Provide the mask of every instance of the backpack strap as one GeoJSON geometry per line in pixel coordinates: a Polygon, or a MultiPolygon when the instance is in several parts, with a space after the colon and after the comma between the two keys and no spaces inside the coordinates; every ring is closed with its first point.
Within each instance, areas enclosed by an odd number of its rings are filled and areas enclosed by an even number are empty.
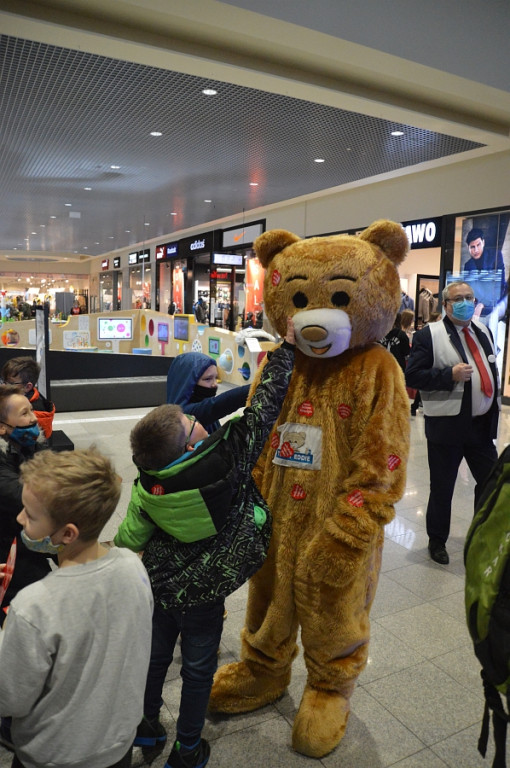
{"type": "MultiPolygon", "coordinates": [[[[499,692],[487,679],[483,669],[481,673],[484,687],[485,700],[485,705],[482,723],[482,727],[478,743],[478,750],[484,759],[486,754],[489,732],[489,722],[490,714],[489,710],[492,710],[492,718],[495,748],[495,755],[492,768],[506,768],[506,744],[507,726],[510,719],[509,715],[505,710],[499,692]]],[[[507,697],[507,704],[510,712],[510,703],[507,697]]]]}

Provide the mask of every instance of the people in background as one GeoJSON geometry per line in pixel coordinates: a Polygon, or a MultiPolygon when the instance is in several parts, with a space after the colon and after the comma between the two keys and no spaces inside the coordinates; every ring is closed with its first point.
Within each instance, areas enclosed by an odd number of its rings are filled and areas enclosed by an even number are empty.
{"type": "Polygon", "coordinates": [[[215,360],[202,353],[190,352],[179,355],[172,361],[167,376],[167,403],[180,405],[184,413],[194,415],[210,434],[220,426],[219,420],[234,412],[245,405],[250,386],[246,385],[232,388],[218,395],[217,378],[218,374],[215,360]]]}
{"type": "Polygon", "coordinates": [[[12,738],[16,754],[11,767],[56,766],[63,768],[81,766],[108,766],[112,768],[128,768],[131,764],[132,745],[143,710],[143,694],[150,654],[153,598],[147,573],[138,556],[125,550],[101,547],[97,538],[114,511],[120,496],[121,480],[108,460],[91,449],[66,453],[43,452],[22,467],[23,507],[17,518],[23,532],[24,547],[33,552],[58,554],[58,569],[19,592],[12,601],[0,645],[0,714],[12,716],[12,738]]]}
{"type": "Polygon", "coordinates": [[[397,361],[403,372],[405,371],[406,363],[410,350],[410,344],[408,336],[401,328],[401,314],[397,312],[393,327],[380,342],[384,346],[390,351],[397,361]]]}
{"type": "Polygon", "coordinates": [[[426,516],[430,556],[435,562],[445,565],[450,561],[446,546],[449,535],[452,499],[459,466],[464,456],[475,481],[475,505],[481,488],[497,457],[494,441],[496,437],[499,416],[498,393],[498,378],[493,340],[489,328],[473,319],[475,298],[471,286],[462,282],[452,282],[443,289],[444,318],[427,326],[415,334],[406,372],[406,385],[419,389],[423,402],[430,477],[430,492],[426,516]]]}

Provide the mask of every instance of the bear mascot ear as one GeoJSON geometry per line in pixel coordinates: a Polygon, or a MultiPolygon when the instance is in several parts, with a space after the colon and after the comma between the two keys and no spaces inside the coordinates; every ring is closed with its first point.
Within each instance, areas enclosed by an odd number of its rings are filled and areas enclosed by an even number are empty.
{"type": "Polygon", "coordinates": [[[379,247],[390,261],[396,266],[402,263],[408,251],[409,245],[406,233],[401,225],[395,222],[384,220],[378,220],[373,223],[359,235],[360,239],[364,240],[379,247]]]}
{"type": "Polygon", "coordinates": [[[264,268],[266,268],[274,256],[288,246],[299,241],[301,238],[285,230],[270,230],[257,237],[254,243],[254,248],[256,255],[264,268]]]}

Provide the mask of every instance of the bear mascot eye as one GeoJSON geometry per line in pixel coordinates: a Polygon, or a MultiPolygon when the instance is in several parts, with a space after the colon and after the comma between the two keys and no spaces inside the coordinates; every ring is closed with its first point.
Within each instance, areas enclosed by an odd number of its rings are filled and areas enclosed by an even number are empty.
{"type": "Polygon", "coordinates": [[[299,291],[293,297],[293,302],[295,307],[302,309],[308,305],[308,301],[307,296],[303,293],[299,291]]]}
{"type": "Polygon", "coordinates": [[[342,291],[336,291],[333,295],[331,300],[333,305],[337,307],[342,307],[348,305],[350,301],[350,296],[346,292],[342,291]]]}

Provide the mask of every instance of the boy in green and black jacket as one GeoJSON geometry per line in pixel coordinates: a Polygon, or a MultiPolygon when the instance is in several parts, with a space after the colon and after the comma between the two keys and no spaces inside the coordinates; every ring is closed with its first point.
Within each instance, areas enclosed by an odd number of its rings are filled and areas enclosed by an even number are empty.
{"type": "Polygon", "coordinates": [[[183,682],[176,740],[165,768],[197,768],[207,765],[210,749],[201,735],[214,674],[223,624],[224,600],[261,567],[266,555],[271,533],[270,513],[252,478],[252,471],[279,413],[288,388],[294,361],[294,329],[290,318],[283,345],[274,350],[263,370],[260,381],[242,417],[230,421],[210,436],[195,418],[182,412],[179,406],[163,405],[153,410],[136,425],[130,436],[134,460],[139,470],[126,516],[115,538],[116,545],[144,551],[143,562],[149,574],[155,602],[151,659],[144,699],[144,719],[139,727],[135,744],[147,748],[162,747],[167,736],[158,719],[162,689],[177,638],[181,636],[183,682]]]}

